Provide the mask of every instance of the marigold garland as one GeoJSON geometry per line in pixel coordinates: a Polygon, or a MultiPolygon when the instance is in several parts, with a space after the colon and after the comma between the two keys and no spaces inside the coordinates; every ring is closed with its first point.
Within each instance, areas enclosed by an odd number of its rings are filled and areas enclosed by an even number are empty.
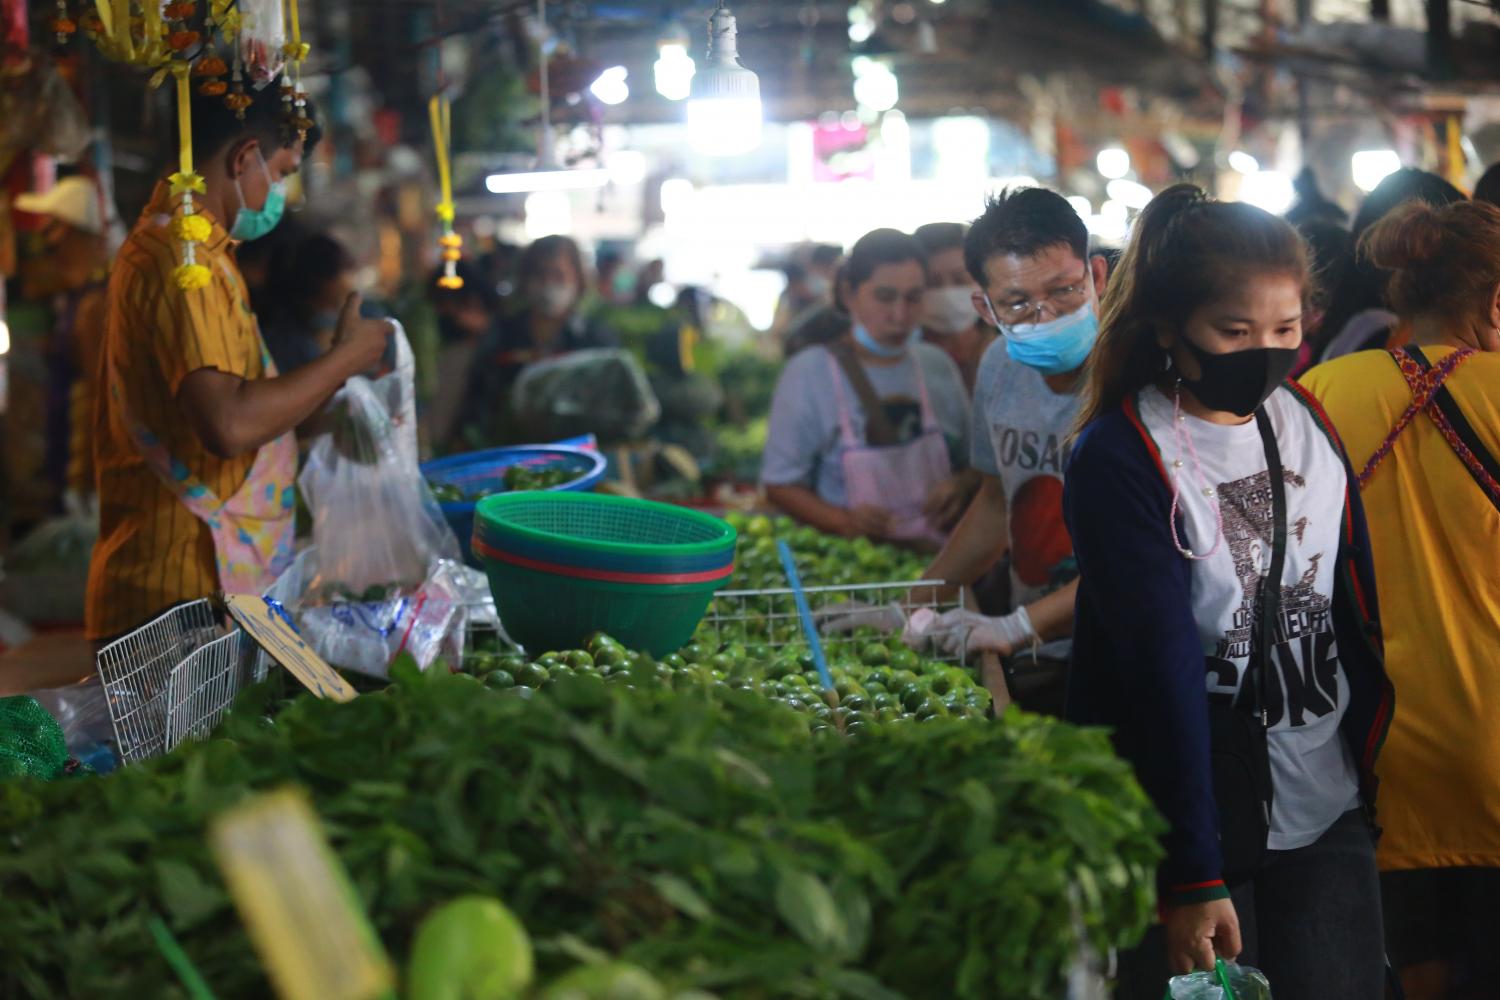
{"type": "Polygon", "coordinates": [[[193,263],[183,265],[174,270],[173,277],[178,288],[184,291],[195,291],[205,287],[211,282],[211,273],[208,267],[193,263]]]}
{"type": "Polygon", "coordinates": [[[203,243],[210,237],[212,230],[212,225],[208,220],[197,214],[187,214],[179,217],[172,222],[173,235],[184,242],[203,243]]]}
{"type": "MultiPolygon", "coordinates": [[[[175,285],[186,292],[201,289],[211,281],[211,271],[197,261],[197,246],[212,236],[212,223],[197,213],[194,196],[204,194],[205,180],[195,171],[192,158],[191,103],[193,80],[200,95],[221,99],[242,118],[256,98],[245,92],[242,61],[235,43],[242,23],[237,0],[94,0],[92,11],[75,20],[68,12],[67,0],[56,0],[56,15],[50,23],[60,45],[82,28],[107,58],[156,71],[150,85],[159,86],[169,74],[175,81],[178,115],[179,169],[168,178],[171,195],[178,202],[170,229],[181,245],[181,265],[172,272],[175,285]],[[231,65],[219,52],[219,47],[229,45],[234,50],[231,83],[222,78],[231,74],[231,65]]],[[[283,50],[288,60],[283,81],[283,98],[287,105],[287,127],[304,136],[314,124],[306,114],[307,96],[300,88],[300,67],[310,54],[310,46],[302,41],[296,0],[283,0],[291,32],[283,50]]]]}

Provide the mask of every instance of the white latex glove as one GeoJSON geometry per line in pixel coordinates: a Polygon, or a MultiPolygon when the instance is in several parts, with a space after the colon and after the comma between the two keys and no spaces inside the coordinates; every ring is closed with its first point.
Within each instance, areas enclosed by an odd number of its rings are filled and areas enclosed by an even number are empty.
{"type": "Polygon", "coordinates": [[[913,626],[904,636],[909,645],[930,642],[951,656],[987,650],[1005,657],[1035,638],[1035,632],[1026,609],[1022,607],[1007,616],[991,617],[963,609],[957,609],[920,623],[914,619],[913,626]]]}
{"type": "Polygon", "coordinates": [[[886,633],[903,631],[907,623],[906,616],[900,605],[895,603],[877,606],[855,601],[850,601],[820,609],[814,613],[822,634],[833,635],[850,633],[859,628],[870,627],[886,633]]]}

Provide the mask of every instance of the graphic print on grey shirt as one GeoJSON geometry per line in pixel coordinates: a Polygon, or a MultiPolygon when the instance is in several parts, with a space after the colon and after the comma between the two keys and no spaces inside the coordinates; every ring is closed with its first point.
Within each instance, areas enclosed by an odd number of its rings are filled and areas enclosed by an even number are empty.
{"type": "MultiPolygon", "coordinates": [[[[1356,770],[1338,730],[1349,701],[1349,689],[1332,630],[1331,605],[1347,477],[1341,459],[1303,406],[1283,387],[1266,402],[1281,453],[1288,506],[1288,542],[1281,591],[1281,612],[1266,690],[1274,796],[1269,847],[1286,851],[1314,843],[1344,812],[1359,805],[1356,770]]],[[[1204,653],[1207,691],[1235,695],[1242,685],[1259,616],[1259,591],[1269,568],[1273,518],[1269,472],[1256,423],[1225,426],[1188,416],[1182,425],[1190,433],[1206,480],[1220,502],[1224,539],[1211,557],[1192,563],[1192,602],[1204,653]]],[[[1158,448],[1168,476],[1181,477],[1180,507],[1186,533],[1183,543],[1197,554],[1210,553],[1218,529],[1212,506],[1195,473],[1191,454],[1176,444],[1172,401],[1153,387],[1139,396],[1140,415],[1158,448]]]]}
{"type": "Polygon", "coordinates": [[[1063,478],[1069,452],[1069,440],[1080,402],[1076,395],[1054,393],[1039,372],[1009,358],[1002,335],[985,352],[976,379],[971,438],[971,464],[982,473],[999,477],[1005,492],[1009,523],[1013,605],[1025,606],[1077,577],[1076,560],[1062,514],[1063,478]]]}

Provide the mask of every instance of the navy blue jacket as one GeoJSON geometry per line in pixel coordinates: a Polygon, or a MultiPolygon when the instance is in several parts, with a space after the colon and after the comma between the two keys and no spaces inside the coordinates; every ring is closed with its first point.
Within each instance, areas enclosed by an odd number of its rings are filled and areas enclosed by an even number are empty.
{"type": "MultiPolygon", "coordinates": [[[[1075,444],[1065,479],[1064,512],[1081,571],[1066,715],[1073,722],[1112,727],[1117,751],[1132,764],[1142,785],[1170,825],[1158,880],[1163,903],[1186,903],[1226,897],[1211,775],[1205,661],[1191,605],[1191,563],[1179,554],[1168,529],[1172,494],[1161,458],[1132,401],[1088,425],[1075,444]]],[[[1340,729],[1359,768],[1362,801],[1373,816],[1375,790],[1374,763],[1392,715],[1393,691],[1384,671],[1368,533],[1354,475],[1349,471],[1333,599],[1333,628],[1352,696],[1340,729]]],[[[1292,382],[1287,384],[1333,444],[1349,469],[1342,446],[1318,403],[1292,382]]]]}

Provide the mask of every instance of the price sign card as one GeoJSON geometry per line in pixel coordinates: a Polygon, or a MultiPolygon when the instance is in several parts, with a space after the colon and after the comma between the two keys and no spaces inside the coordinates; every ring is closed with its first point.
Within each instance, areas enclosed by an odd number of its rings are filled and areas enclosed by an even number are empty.
{"type": "Polygon", "coordinates": [[[253,943],[281,1000],[371,1000],[392,995],[395,973],[338,859],[329,848],[306,794],[297,789],[287,789],[258,796],[215,819],[209,832],[212,850],[253,943]]]}
{"type": "Polygon", "coordinates": [[[353,699],[357,693],[334,669],[317,655],[294,629],[280,606],[255,595],[226,595],[225,602],[233,618],[269,655],[290,672],[306,687],[317,696],[343,702],[353,699]]]}

